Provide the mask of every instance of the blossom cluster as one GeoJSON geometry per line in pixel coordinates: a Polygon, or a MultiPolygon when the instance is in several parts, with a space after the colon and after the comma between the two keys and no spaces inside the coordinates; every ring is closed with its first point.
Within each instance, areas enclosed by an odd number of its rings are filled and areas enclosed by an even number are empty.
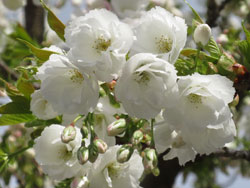
{"type": "MultiPolygon", "coordinates": [[[[143,173],[151,172],[155,175],[159,174],[157,166],[157,155],[171,148],[170,152],[163,156],[165,160],[177,157],[181,165],[195,158],[196,154],[210,154],[233,140],[236,131],[229,105],[233,100],[235,92],[232,81],[220,75],[202,75],[198,73],[185,76],[178,76],[174,65],[181,51],[185,45],[187,37],[187,26],[184,19],[173,15],[165,9],[157,6],[142,14],[136,15],[136,21],[131,24],[126,23],[121,20],[126,14],[131,15],[130,7],[126,9],[127,1],[111,1],[115,10],[119,12],[118,16],[105,9],[96,9],[74,19],[66,26],[65,33],[66,46],[70,49],[66,52],[54,45],[47,49],[54,52],[47,61],[40,66],[35,76],[41,83],[41,87],[32,94],[31,110],[39,119],[48,120],[62,115],[62,125],[53,124],[43,130],[42,134],[35,141],[36,160],[42,168],[44,172],[54,179],[60,181],[67,178],[75,177],[70,186],[75,187],[140,187],[139,180],[143,173]],[[133,132],[131,140],[125,145],[116,145],[115,136],[121,137],[127,134],[129,120],[144,123],[138,128],[132,128],[133,132]],[[103,85],[108,86],[109,93],[103,94],[103,85]],[[116,101],[117,106],[111,105],[111,98],[116,101]],[[143,141],[146,148],[139,147],[143,141]],[[150,120],[152,133],[147,134],[150,130],[150,120]],[[152,137],[147,140],[147,136],[152,137]]],[[[145,2],[142,0],[131,7],[137,10],[144,9],[145,2]]],[[[208,39],[196,39],[204,45],[208,39]]]]}

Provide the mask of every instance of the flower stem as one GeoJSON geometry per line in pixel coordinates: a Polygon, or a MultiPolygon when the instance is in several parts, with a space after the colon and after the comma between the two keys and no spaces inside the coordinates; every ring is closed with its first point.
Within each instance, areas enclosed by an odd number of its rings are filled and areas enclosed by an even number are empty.
{"type": "Polygon", "coordinates": [[[151,147],[154,148],[155,147],[154,136],[154,123],[155,119],[151,119],[151,136],[152,134],[151,138],[152,137],[151,143],[151,147]]]}
{"type": "Polygon", "coordinates": [[[197,52],[197,54],[195,60],[195,71],[198,72],[198,63],[201,49],[202,48],[198,47],[197,52]]]}

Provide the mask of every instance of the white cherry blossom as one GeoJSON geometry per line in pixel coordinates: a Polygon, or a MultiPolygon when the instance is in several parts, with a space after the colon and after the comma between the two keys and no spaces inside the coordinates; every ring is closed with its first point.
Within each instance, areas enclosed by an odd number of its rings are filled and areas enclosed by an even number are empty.
{"type": "Polygon", "coordinates": [[[187,36],[187,27],[185,23],[185,20],[179,17],[173,15],[166,10],[160,7],[156,7],[147,12],[145,15],[143,15],[138,26],[134,27],[136,39],[132,48],[132,54],[137,53],[152,53],[168,61],[173,64],[174,64],[186,42],[187,36]]]}
{"type": "Polygon", "coordinates": [[[234,83],[225,77],[218,75],[201,75],[197,73],[189,76],[180,77],[178,81],[179,93],[173,100],[176,105],[171,108],[166,108],[164,115],[167,123],[174,129],[182,132],[182,137],[184,142],[190,145],[200,154],[208,154],[219,148],[223,147],[226,143],[231,142],[236,134],[236,130],[228,104],[233,100],[235,89],[232,87],[234,83]]]}
{"type": "Polygon", "coordinates": [[[134,116],[140,118],[148,119],[153,118],[159,113],[165,104],[170,105],[171,102],[170,97],[174,93],[176,86],[176,82],[177,78],[176,71],[173,65],[164,60],[160,59],[155,56],[151,54],[142,53],[131,57],[125,65],[123,70],[122,75],[118,80],[117,84],[115,88],[115,94],[118,100],[121,101],[125,110],[130,116],[134,116]]]}
{"type": "Polygon", "coordinates": [[[124,23],[120,22],[116,15],[111,12],[104,9],[96,9],[91,11],[84,16],[79,17],[71,21],[69,25],[66,27],[65,34],[66,41],[67,45],[71,48],[69,52],[69,56],[73,61],[75,65],[85,70],[93,71],[96,75],[99,80],[107,82],[111,81],[118,76],[122,67],[125,62],[127,54],[133,42],[133,36],[132,31],[128,25],[124,23]]]}
{"type": "Polygon", "coordinates": [[[55,118],[58,114],[53,108],[51,104],[46,100],[44,98],[42,95],[40,90],[36,90],[31,96],[32,99],[31,100],[30,109],[34,115],[35,115],[40,119],[46,120],[50,119],[55,118]]]}
{"type": "Polygon", "coordinates": [[[145,11],[148,6],[150,2],[150,0],[111,0],[111,4],[114,11],[119,17],[124,18],[129,17],[133,17],[133,18],[141,16],[141,13],[145,11]]]}
{"type": "Polygon", "coordinates": [[[111,147],[107,150],[105,154],[101,155],[93,165],[89,174],[89,188],[95,188],[99,187],[106,188],[116,187],[123,188],[140,188],[139,183],[139,178],[141,177],[144,170],[142,162],[142,158],[140,156],[137,151],[135,151],[128,162],[122,163],[117,162],[116,158],[116,154],[120,146],[116,145],[116,146],[111,147]]]}
{"type": "Polygon", "coordinates": [[[26,3],[26,0],[3,0],[4,7],[5,5],[8,9],[12,10],[16,10],[26,5],[27,1],[26,3]]]}
{"type": "Polygon", "coordinates": [[[89,75],[85,73],[80,71],[77,67],[70,63],[67,57],[62,55],[53,54],[48,61],[43,64],[38,70],[36,77],[41,80],[41,92],[43,96],[53,107],[59,114],[86,114],[89,112],[94,110],[98,101],[99,93],[99,87],[97,81],[93,75],[89,75]]]}
{"type": "MultiPolygon", "coordinates": [[[[66,144],[61,141],[61,134],[64,128],[65,127],[60,125],[54,124],[50,126],[45,128],[40,137],[38,137],[35,141],[34,147],[35,151],[35,158],[38,164],[42,167],[43,171],[47,174],[53,179],[60,181],[64,179],[74,177],[83,167],[79,163],[77,159],[76,153],[78,149],[81,145],[82,137],[79,128],[76,128],[77,133],[74,140],[66,144]]],[[[87,170],[87,165],[86,168],[87,170]]]]}

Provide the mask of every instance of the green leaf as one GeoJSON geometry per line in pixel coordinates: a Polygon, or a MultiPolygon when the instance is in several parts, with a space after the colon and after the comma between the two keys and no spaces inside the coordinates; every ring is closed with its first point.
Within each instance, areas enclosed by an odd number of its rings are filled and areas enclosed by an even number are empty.
{"type": "Polygon", "coordinates": [[[51,29],[55,31],[60,38],[64,41],[65,41],[64,34],[65,26],[57,17],[49,8],[43,1],[44,0],[40,0],[40,3],[41,1],[43,7],[48,11],[48,21],[49,25],[51,28],[51,29]]]}
{"type": "Polygon", "coordinates": [[[30,43],[24,40],[20,39],[17,39],[20,41],[26,44],[30,49],[34,56],[38,58],[38,60],[41,60],[39,61],[44,62],[48,60],[51,54],[59,54],[56,52],[50,51],[48,50],[40,49],[36,47],[30,43]]]}
{"type": "Polygon", "coordinates": [[[195,20],[199,22],[200,23],[204,23],[204,22],[197,12],[196,12],[190,4],[185,0],[183,1],[189,6],[193,13],[195,17],[195,20]]]}
{"type": "Polygon", "coordinates": [[[246,37],[248,43],[250,43],[250,33],[246,28],[244,24],[244,21],[242,21],[242,27],[245,33],[246,37]]]}
{"type": "Polygon", "coordinates": [[[36,117],[31,114],[5,114],[0,117],[0,126],[7,125],[15,125],[20,123],[24,123],[34,120],[36,117]]]}
{"type": "Polygon", "coordinates": [[[15,40],[19,38],[20,39],[27,41],[32,44],[36,46],[40,46],[39,45],[36,41],[35,42],[32,38],[23,27],[19,24],[18,24],[14,27],[14,31],[9,35],[12,39],[16,39],[15,40]]]}
{"type": "Polygon", "coordinates": [[[25,127],[37,127],[44,126],[48,126],[52,124],[60,124],[61,122],[59,119],[55,118],[56,119],[47,120],[43,120],[37,119],[33,121],[29,122],[25,124],[25,127]]]}
{"type": "Polygon", "coordinates": [[[195,72],[195,64],[193,60],[191,59],[185,59],[179,58],[174,65],[177,71],[178,71],[177,75],[178,73],[178,76],[184,76],[189,75],[195,72]]]}
{"type": "Polygon", "coordinates": [[[24,94],[24,96],[27,96],[25,97],[30,98],[30,96],[35,90],[35,89],[31,82],[28,80],[22,77],[20,78],[19,79],[17,83],[17,87],[20,92],[24,94]]]}
{"type": "Polygon", "coordinates": [[[30,109],[30,107],[29,102],[23,101],[25,102],[11,102],[4,105],[0,107],[0,114],[31,114],[30,109]]]}
{"type": "Polygon", "coordinates": [[[205,49],[209,52],[212,57],[219,59],[222,54],[222,52],[217,44],[213,38],[211,37],[208,43],[205,47],[205,49]]]}
{"type": "MultiPolygon", "coordinates": [[[[197,49],[185,48],[187,49],[183,49],[180,54],[186,57],[196,56],[197,54],[197,49]]],[[[218,61],[218,58],[213,57],[206,54],[205,52],[201,51],[200,51],[199,55],[199,59],[203,60],[204,62],[204,60],[214,62],[218,61]]]]}

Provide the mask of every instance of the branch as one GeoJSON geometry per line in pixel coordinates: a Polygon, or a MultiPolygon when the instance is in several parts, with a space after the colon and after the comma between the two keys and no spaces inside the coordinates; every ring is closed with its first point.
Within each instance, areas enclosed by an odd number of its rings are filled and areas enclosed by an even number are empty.
{"type": "Polygon", "coordinates": [[[250,162],[250,150],[229,150],[229,149],[225,147],[221,150],[213,153],[212,155],[219,157],[225,157],[236,160],[238,159],[242,159],[246,160],[250,162]]]}
{"type": "Polygon", "coordinates": [[[33,4],[33,0],[28,0],[25,9],[25,27],[27,31],[32,38],[36,40],[40,43],[43,41],[44,30],[44,26],[45,16],[44,10],[42,6],[37,6],[33,4]]]}
{"type": "Polygon", "coordinates": [[[7,66],[5,63],[0,60],[0,73],[6,80],[10,77],[12,79],[16,81],[17,79],[18,81],[18,74],[7,66]]]}

